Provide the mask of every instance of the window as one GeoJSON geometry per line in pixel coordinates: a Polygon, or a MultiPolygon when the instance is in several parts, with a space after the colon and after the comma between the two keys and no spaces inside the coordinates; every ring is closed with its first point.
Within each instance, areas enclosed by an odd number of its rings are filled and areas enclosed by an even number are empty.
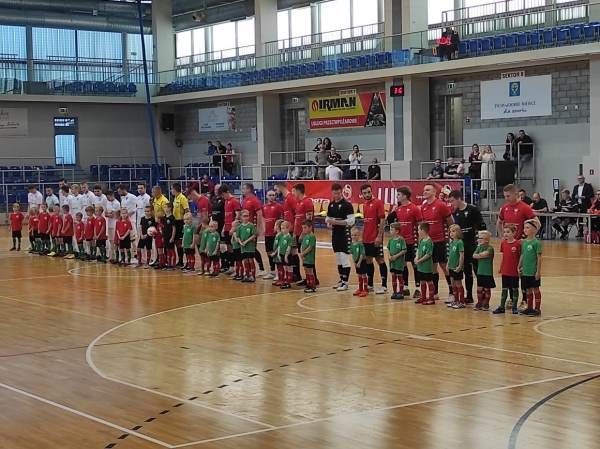
{"type": "Polygon", "coordinates": [[[27,80],[26,59],[27,59],[26,42],[26,32],[24,27],[0,25],[0,78],[16,78],[22,80],[27,80]]]}
{"type": "Polygon", "coordinates": [[[236,22],[237,26],[237,46],[239,50],[239,55],[241,56],[255,53],[255,24],[253,16],[252,18],[245,20],[236,22]]]}
{"type": "MultiPolygon", "coordinates": [[[[127,34],[127,48],[124,55],[127,59],[134,60],[142,60],[142,52],[141,39],[139,34],[127,34]]],[[[147,61],[154,61],[153,35],[144,35],[144,39],[147,61]]]]}
{"type": "Polygon", "coordinates": [[[289,43],[287,41],[290,37],[289,17],[290,11],[286,10],[284,11],[279,11],[277,14],[277,29],[279,45],[279,49],[281,49],[289,47],[289,43]]]}
{"type": "Polygon", "coordinates": [[[355,31],[355,36],[366,34],[371,34],[377,30],[373,31],[370,28],[378,28],[374,25],[378,23],[378,4],[377,0],[353,0],[352,7],[352,28],[360,27],[364,27],[364,29],[360,30],[357,35],[355,31]],[[369,28],[364,26],[369,25],[369,28]]]}
{"type": "Polygon", "coordinates": [[[54,118],[55,142],[55,157],[57,165],[75,165],[77,160],[76,156],[77,136],[77,118],[54,118]]]}
{"type": "Polygon", "coordinates": [[[188,31],[181,32],[176,34],[176,57],[181,58],[188,57],[192,55],[192,30],[188,31]]]}
{"type": "Polygon", "coordinates": [[[346,30],[351,27],[350,6],[350,0],[334,0],[320,4],[320,17],[322,38],[323,42],[342,39],[344,37],[351,37],[349,36],[343,36],[344,33],[340,30],[346,30]]]}
{"type": "Polygon", "coordinates": [[[291,19],[291,36],[289,37],[296,38],[310,35],[312,34],[311,21],[311,7],[306,7],[304,8],[293,9],[290,11],[291,19]]]}
{"type": "Polygon", "coordinates": [[[229,22],[216,25],[212,27],[213,45],[213,53],[221,52],[224,50],[231,50],[233,51],[223,52],[220,56],[215,54],[215,58],[235,57],[236,37],[235,35],[236,31],[236,22],[229,22]]]}
{"type": "Polygon", "coordinates": [[[428,0],[428,24],[438,24],[443,22],[441,21],[448,21],[453,20],[453,15],[452,13],[450,18],[450,14],[444,14],[444,18],[442,19],[443,12],[448,11],[454,10],[454,0],[428,0]]]}

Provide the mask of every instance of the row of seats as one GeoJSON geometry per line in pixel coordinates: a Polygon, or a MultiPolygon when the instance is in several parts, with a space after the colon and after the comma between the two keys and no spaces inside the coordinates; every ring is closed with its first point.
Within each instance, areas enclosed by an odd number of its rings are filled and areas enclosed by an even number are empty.
{"type": "Polygon", "coordinates": [[[15,78],[0,78],[0,94],[23,94],[23,82],[15,78]]]}
{"type": "Polygon", "coordinates": [[[38,177],[38,175],[46,177],[55,177],[57,169],[51,165],[47,165],[43,166],[0,166],[0,179],[30,178],[38,177]]]}
{"type": "Polygon", "coordinates": [[[424,62],[417,59],[430,58],[433,62],[436,58],[418,55],[411,55],[411,50],[395,50],[393,51],[314,62],[304,63],[289,66],[251,71],[177,80],[167,85],[166,93],[173,94],[224,88],[237,87],[248,85],[307,78],[321,76],[395,67],[399,67],[424,62]]]}
{"type": "Polygon", "coordinates": [[[593,22],[588,24],[580,24],[557,28],[556,27],[528,32],[516,33],[473,39],[468,39],[460,42],[458,48],[459,57],[471,57],[497,53],[528,50],[563,45],[570,45],[598,41],[600,38],[600,23],[593,22]]]}
{"type": "Polygon", "coordinates": [[[149,173],[155,175],[158,171],[162,177],[168,176],[170,165],[168,164],[159,165],[155,164],[113,164],[111,165],[103,164],[101,165],[90,165],[89,170],[92,177],[96,179],[100,177],[107,178],[110,170],[111,176],[136,176],[138,170],[146,177],[149,173]]]}
{"type": "Polygon", "coordinates": [[[137,87],[135,83],[111,82],[73,81],[56,81],[49,81],[49,88],[54,94],[65,95],[63,94],[80,95],[97,95],[120,96],[135,96],[137,92],[137,87]]]}

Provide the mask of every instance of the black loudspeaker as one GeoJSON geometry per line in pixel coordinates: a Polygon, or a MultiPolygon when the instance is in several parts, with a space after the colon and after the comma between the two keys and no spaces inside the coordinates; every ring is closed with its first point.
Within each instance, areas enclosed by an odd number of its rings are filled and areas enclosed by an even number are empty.
{"type": "Polygon", "coordinates": [[[496,181],[498,186],[503,187],[509,184],[514,183],[515,173],[515,161],[495,161],[496,177],[496,181]]]}
{"type": "Polygon", "coordinates": [[[162,116],[162,123],[161,127],[163,131],[173,131],[174,129],[174,122],[175,118],[174,114],[170,113],[163,113],[162,116]]]}

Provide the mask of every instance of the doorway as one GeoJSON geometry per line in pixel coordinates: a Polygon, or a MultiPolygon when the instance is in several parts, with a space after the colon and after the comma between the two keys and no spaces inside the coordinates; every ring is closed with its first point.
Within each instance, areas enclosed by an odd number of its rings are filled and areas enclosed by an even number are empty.
{"type": "Polygon", "coordinates": [[[442,158],[451,156],[459,159],[464,157],[463,140],[463,98],[461,94],[456,96],[445,96],[445,146],[447,146],[445,153],[441,155],[442,158]]]}

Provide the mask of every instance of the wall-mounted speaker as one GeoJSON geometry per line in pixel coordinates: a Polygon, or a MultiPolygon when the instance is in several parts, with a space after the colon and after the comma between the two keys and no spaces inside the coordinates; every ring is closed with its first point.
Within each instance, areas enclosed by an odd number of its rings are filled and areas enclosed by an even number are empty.
{"type": "Polygon", "coordinates": [[[175,118],[174,114],[170,113],[163,113],[162,116],[162,122],[161,127],[163,131],[173,131],[174,129],[174,124],[175,118]]]}

